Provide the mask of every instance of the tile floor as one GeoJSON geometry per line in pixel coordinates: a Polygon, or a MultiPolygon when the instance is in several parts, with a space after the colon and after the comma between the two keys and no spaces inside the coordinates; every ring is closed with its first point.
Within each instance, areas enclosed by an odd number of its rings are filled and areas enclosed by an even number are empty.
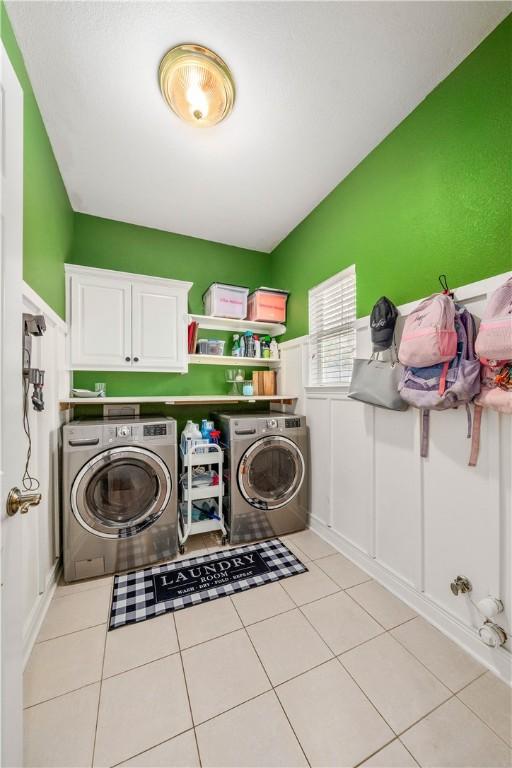
{"type": "MultiPolygon", "coordinates": [[[[59,585],[25,672],[25,766],[98,766],[254,767],[319,766],[361,766],[387,768],[426,766],[475,768],[511,765],[510,689],[459,648],[310,530],[283,538],[310,570],[305,574],[107,633],[111,578],[74,585],[59,585]]],[[[217,541],[207,537],[194,543],[199,550],[218,549],[217,541]]]]}

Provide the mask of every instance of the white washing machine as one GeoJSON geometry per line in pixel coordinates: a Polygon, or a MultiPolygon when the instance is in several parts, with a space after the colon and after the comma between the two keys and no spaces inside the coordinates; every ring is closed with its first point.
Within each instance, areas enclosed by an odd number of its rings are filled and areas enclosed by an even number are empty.
{"type": "Polygon", "coordinates": [[[306,528],[308,521],[308,479],[309,475],[308,458],[308,433],[305,417],[296,415],[280,415],[271,413],[260,414],[216,414],[214,418],[220,429],[226,454],[226,514],[229,531],[230,542],[236,544],[293,532],[306,528]]]}
{"type": "Polygon", "coordinates": [[[63,426],[62,466],[64,579],[70,581],[136,568],[175,557],[177,553],[177,444],[175,419],[163,417],[129,419],[77,420],[63,426]]]}

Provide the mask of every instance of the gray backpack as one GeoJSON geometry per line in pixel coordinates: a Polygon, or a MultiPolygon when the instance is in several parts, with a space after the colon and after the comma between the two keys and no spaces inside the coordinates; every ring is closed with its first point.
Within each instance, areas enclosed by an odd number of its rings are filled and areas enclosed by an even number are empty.
{"type": "Polygon", "coordinates": [[[473,316],[462,305],[455,305],[455,328],[457,335],[457,348],[455,357],[449,361],[426,367],[406,367],[399,385],[400,396],[410,405],[420,409],[421,429],[421,456],[426,457],[428,453],[430,410],[444,410],[464,405],[468,415],[468,438],[471,437],[471,413],[468,405],[480,391],[480,360],[475,356],[474,343],[476,330],[473,316]]]}

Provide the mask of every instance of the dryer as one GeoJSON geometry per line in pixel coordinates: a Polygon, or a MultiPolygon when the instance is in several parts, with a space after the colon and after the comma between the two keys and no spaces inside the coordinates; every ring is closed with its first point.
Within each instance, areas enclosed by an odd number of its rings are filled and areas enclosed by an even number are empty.
{"type": "Polygon", "coordinates": [[[219,426],[226,454],[225,499],[227,521],[229,529],[230,542],[237,544],[256,539],[267,538],[304,529],[308,522],[308,480],[309,472],[308,449],[308,433],[305,417],[296,415],[275,415],[271,413],[258,414],[216,414],[215,419],[219,426]]]}
{"type": "Polygon", "coordinates": [[[136,568],[175,557],[177,553],[177,444],[175,419],[163,417],[129,419],[77,420],[63,426],[62,477],[63,503],[63,537],[64,579],[70,581],[136,568]]]}

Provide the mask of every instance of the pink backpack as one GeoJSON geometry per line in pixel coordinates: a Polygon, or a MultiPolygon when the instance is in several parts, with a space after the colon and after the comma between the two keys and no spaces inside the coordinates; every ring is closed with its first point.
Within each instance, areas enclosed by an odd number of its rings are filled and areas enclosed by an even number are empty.
{"type": "Polygon", "coordinates": [[[501,361],[509,361],[512,357],[512,276],[492,294],[483,315],[475,345],[475,350],[484,365],[490,365],[494,368],[501,361]]]}
{"type": "Polygon", "coordinates": [[[476,466],[479,451],[481,418],[483,407],[507,414],[512,414],[512,276],[507,281],[492,294],[483,315],[475,345],[476,351],[483,365],[481,376],[482,385],[480,393],[475,399],[475,412],[472,447],[469,465],[476,466]]]}
{"type": "Polygon", "coordinates": [[[453,300],[447,293],[438,293],[432,295],[420,303],[417,308],[410,313],[406,320],[400,344],[399,359],[403,365],[413,367],[425,367],[450,361],[455,357],[457,350],[457,333],[455,329],[455,308],[453,300]]]}

